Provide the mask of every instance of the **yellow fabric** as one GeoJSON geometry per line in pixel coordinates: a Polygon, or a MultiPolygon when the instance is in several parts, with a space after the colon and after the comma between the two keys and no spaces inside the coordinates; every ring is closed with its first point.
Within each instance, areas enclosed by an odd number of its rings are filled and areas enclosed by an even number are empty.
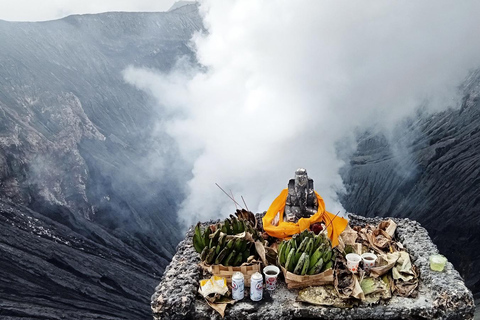
{"type": "Polygon", "coordinates": [[[297,223],[283,221],[284,209],[288,193],[288,189],[284,189],[276,199],[272,203],[262,220],[264,229],[270,236],[282,239],[285,238],[289,238],[293,235],[301,232],[306,229],[309,229],[310,225],[314,223],[323,221],[328,228],[328,237],[330,238],[333,247],[338,246],[338,238],[340,234],[346,227],[349,222],[345,219],[337,216],[335,219],[335,215],[326,211],[324,201],[320,195],[316,192],[315,192],[318,202],[318,209],[315,214],[308,218],[300,218],[297,223]],[[278,226],[272,225],[272,222],[277,214],[278,212],[280,216],[278,226]],[[332,223],[330,222],[334,219],[332,223]]]}

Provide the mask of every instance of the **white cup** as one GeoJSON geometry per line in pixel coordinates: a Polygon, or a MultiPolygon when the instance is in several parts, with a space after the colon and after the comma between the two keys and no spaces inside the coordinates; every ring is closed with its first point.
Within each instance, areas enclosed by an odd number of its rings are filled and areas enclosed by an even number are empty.
{"type": "Polygon", "coordinates": [[[352,272],[352,273],[356,273],[358,270],[359,263],[362,259],[363,258],[359,255],[355,253],[350,253],[346,255],[347,265],[348,270],[352,272]]]}
{"type": "Polygon", "coordinates": [[[364,268],[366,271],[372,269],[370,268],[374,267],[377,259],[377,257],[375,254],[371,253],[365,253],[360,257],[362,257],[364,268]]]}
{"type": "Polygon", "coordinates": [[[273,290],[276,288],[278,273],[279,275],[280,270],[279,268],[273,265],[269,265],[263,269],[263,273],[265,274],[265,279],[266,289],[269,290],[273,290]]]}

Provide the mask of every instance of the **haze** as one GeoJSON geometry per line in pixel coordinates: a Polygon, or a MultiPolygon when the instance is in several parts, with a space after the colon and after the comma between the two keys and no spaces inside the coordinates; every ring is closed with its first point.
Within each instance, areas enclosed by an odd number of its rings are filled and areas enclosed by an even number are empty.
{"type": "Polygon", "coordinates": [[[354,133],[367,129],[388,131],[401,119],[412,114],[420,105],[430,112],[458,106],[457,88],[471,69],[480,67],[480,42],[475,36],[480,30],[475,12],[479,12],[480,3],[475,1],[452,2],[448,1],[393,2],[373,1],[314,1],[276,2],[252,0],[231,1],[205,0],[200,7],[208,33],[196,35],[192,41],[198,61],[204,68],[191,67],[180,61],[178,69],[166,74],[148,70],[130,68],[124,72],[126,81],[154,95],[165,115],[158,123],[160,128],[176,139],[186,160],[193,165],[193,176],[188,185],[189,194],[179,215],[185,226],[200,220],[226,216],[234,210],[232,202],[215,187],[215,181],[238,198],[243,195],[250,209],[256,212],[264,211],[287,183],[298,167],[305,167],[315,182],[315,188],[325,199],[327,211],[343,210],[336,196],[344,187],[338,172],[343,163],[337,154],[339,142],[354,151],[354,133]]]}
{"type": "Polygon", "coordinates": [[[34,0],[2,0],[0,3],[0,19],[10,21],[41,21],[58,19],[73,14],[98,13],[112,11],[145,12],[158,12],[167,11],[173,4],[176,0],[104,0],[100,1],[90,0],[44,0],[40,1],[34,0]]]}

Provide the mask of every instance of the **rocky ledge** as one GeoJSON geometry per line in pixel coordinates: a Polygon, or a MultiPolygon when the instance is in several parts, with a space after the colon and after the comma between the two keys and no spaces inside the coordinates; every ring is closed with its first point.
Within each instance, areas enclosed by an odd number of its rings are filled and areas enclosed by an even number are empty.
{"type": "MultiPolygon", "coordinates": [[[[449,261],[443,273],[430,271],[428,258],[431,254],[438,253],[438,249],[432,242],[427,232],[418,222],[407,219],[392,219],[398,224],[396,235],[410,253],[413,261],[420,268],[420,282],[418,298],[404,298],[395,296],[387,302],[374,305],[362,305],[348,309],[314,306],[295,301],[299,290],[288,290],[282,281],[274,292],[264,294],[264,299],[259,302],[252,302],[247,298],[227,308],[225,318],[230,319],[295,319],[300,318],[345,319],[473,319],[475,306],[472,294],[465,285],[463,280],[449,261]]],[[[177,252],[165,273],[153,296],[151,305],[154,319],[220,319],[219,315],[208,306],[197,292],[200,278],[207,277],[198,266],[199,258],[192,245],[191,238],[193,233],[191,228],[177,248],[177,252]]],[[[362,225],[366,223],[378,224],[380,218],[366,218],[351,214],[350,225],[362,225]]]]}

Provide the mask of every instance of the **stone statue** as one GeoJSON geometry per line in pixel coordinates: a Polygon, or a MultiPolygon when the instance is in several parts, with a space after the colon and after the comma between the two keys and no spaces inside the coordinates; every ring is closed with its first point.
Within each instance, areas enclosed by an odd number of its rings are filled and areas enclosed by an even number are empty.
{"type": "Polygon", "coordinates": [[[318,209],[318,201],[314,191],[313,180],[308,178],[307,172],[305,168],[300,168],[295,171],[295,179],[290,179],[288,186],[288,193],[285,206],[284,221],[296,223],[300,218],[309,217],[316,213],[318,209]]]}

